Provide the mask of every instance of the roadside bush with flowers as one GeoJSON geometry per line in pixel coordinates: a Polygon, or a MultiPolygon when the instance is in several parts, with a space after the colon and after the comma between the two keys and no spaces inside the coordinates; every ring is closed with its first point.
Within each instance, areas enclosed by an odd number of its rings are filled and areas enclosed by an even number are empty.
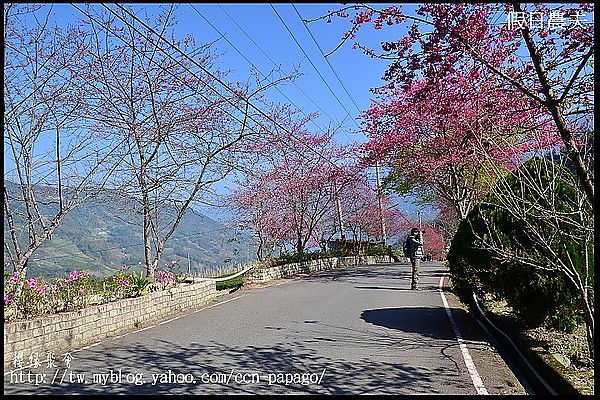
{"type": "Polygon", "coordinates": [[[30,278],[21,277],[17,274],[4,274],[4,322],[32,318],[37,316],[81,309],[91,304],[104,303],[130,297],[136,297],[151,291],[164,290],[175,286],[183,280],[185,276],[178,271],[180,267],[178,261],[174,260],[162,269],[155,272],[155,282],[150,282],[143,274],[142,269],[138,272],[132,270],[130,266],[123,265],[120,270],[109,276],[99,278],[88,271],[71,271],[67,277],[48,280],[42,277],[30,278]]]}
{"type": "Polygon", "coordinates": [[[158,290],[164,290],[175,286],[179,283],[181,283],[185,276],[181,271],[181,266],[177,260],[173,260],[170,264],[164,264],[164,268],[155,272],[155,278],[156,280],[153,289],[158,290]]]}
{"type": "Polygon", "coordinates": [[[4,321],[8,320],[33,317],[49,313],[77,310],[86,306],[92,291],[91,273],[87,271],[77,271],[73,270],[67,277],[48,280],[41,277],[33,278],[27,278],[21,277],[17,274],[4,274],[4,321]]]}

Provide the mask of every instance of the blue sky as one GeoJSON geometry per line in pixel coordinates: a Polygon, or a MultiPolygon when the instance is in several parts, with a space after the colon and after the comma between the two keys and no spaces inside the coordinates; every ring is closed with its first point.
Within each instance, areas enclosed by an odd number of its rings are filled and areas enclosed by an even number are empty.
{"type": "MultiPolygon", "coordinates": [[[[354,103],[362,110],[368,108],[371,96],[369,89],[383,83],[380,79],[388,62],[369,58],[351,47],[350,41],[327,58],[352,98],[348,96],[307,31],[291,3],[273,3],[274,7],[294,36],[331,88],[327,87],[281,21],[269,3],[224,4],[210,3],[184,3],[178,5],[175,12],[178,22],[174,32],[180,37],[186,34],[192,34],[198,43],[218,41],[213,45],[217,51],[223,54],[216,63],[218,68],[231,70],[230,80],[247,80],[253,67],[238,52],[235,47],[265,75],[274,68],[273,61],[287,71],[300,64],[302,76],[294,84],[288,84],[280,89],[295,105],[306,113],[312,112],[327,113],[317,120],[317,125],[324,126],[332,119],[337,122],[345,121],[339,141],[364,141],[365,137],[352,132],[359,129],[352,119],[358,118],[359,112],[354,103]],[[250,35],[262,51],[245,35],[250,35]],[[209,20],[213,27],[204,20],[202,16],[209,20]],[[339,101],[331,94],[332,89],[339,101]],[[310,98],[300,91],[298,85],[310,98]]],[[[325,53],[335,48],[342,38],[343,32],[349,28],[349,22],[335,17],[332,22],[319,21],[309,24],[309,29],[325,53]]],[[[294,5],[304,19],[313,19],[342,6],[338,4],[299,3],[294,5]]],[[[360,40],[375,45],[386,38],[398,37],[399,33],[389,28],[378,31],[366,26],[361,31],[360,40]]],[[[63,23],[72,22],[84,16],[70,4],[54,5],[54,17],[63,23]]],[[[151,15],[161,7],[168,7],[168,4],[135,4],[134,9],[140,14],[144,8],[151,15]]],[[[277,90],[270,90],[269,99],[287,101],[277,90]]],[[[103,9],[97,3],[94,8],[103,9]]],[[[414,5],[403,6],[412,9],[414,5]]]]}
{"type": "MultiPolygon", "coordinates": [[[[382,84],[381,78],[389,62],[370,58],[357,49],[352,49],[352,42],[348,42],[327,58],[332,67],[324,59],[321,50],[326,54],[338,45],[344,33],[350,26],[349,21],[334,17],[331,23],[322,20],[311,23],[307,26],[321,49],[320,51],[298,15],[305,19],[313,19],[340,8],[341,4],[291,3],[254,3],[238,4],[186,3],[178,5],[175,12],[178,22],[175,31],[178,37],[191,33],[198,43],[215,42],[214,47],[222,56],[216,61],[216,67],[225,70],[231,70],[229,81],[241,80],[246,81],[255,66],[263,74],[267,74],[277,66],[281,66],[283,71],[290,71],[299,65],[301,76],[293,83],[287,83],[279,89],[285,96],[276,90],[270,90],[266,96],[271,100],[292,103],[306,114],[317,112],[322,115],[308,128],[315,129],[326,127],[330,122],[343,125],[336,137],[340,143],[365,142],[367,137],[358,131],[358,117],[361,111],[369,107],[372,96],[369,90],[382,84]]],[[[376,48],[381,41],[402,35],[399,26],[378,31],[366,25],[360,32],[360,42],[376,48]]],[[[57,8],[57,17],[72,20],[81,16],[78,10],[69,5],[62,5],[57,8]]],[[[136,11],[141,12],[143,8],[151,15],[159,10],[157,5],[134,5],[136,11]]],[[[404,11],[411,11],[416,5],[404,5],[404,11]]],[[[226,188],[232,185],[230,180],[222,185],[226,188]]],[[[227,190],[219,188],[223,193],[227,190]]]]}
{"type": "MultiPolygon", "coordinates": [[[[304,19],[314,19],[340,7],[340,4],[295,4],[296,9],[290,4],[231,4],[195,4],[191,6],[187,4],[179,7],[180,22],[178,29],[182,32],[192,32],[198,41],[209,42],[217,40],[215,47],[224,53],[218,64],[222,69],[232,69],[231,78],[245,80],[255,66],[264,74],[268,74],[278,64],[285,71],[289,71],[295,66],[300,66],[301,76],[292,84],[287,84],[279,89],[286,95],[272,89],[267,97],[284,102],[291,102],[305,113],[316,112],[321,114],[314,124],[309,125],[310,130],[326,126],[331,122],[344,124],[337,135],[337,141],[344,143],[366,140],[366,135],[357,132],[359,111],[369,108],[371,96],[369,89],[382,84],[381,77],[387,65],[386,61],[373,59],[352,48],[349,41],[328,58],[329,66],[320,52],[328,53],[336,47],[349,26],[348,20],[334,19],[330,24],[322,20],[308,24],[310,32],[318,44],[319,48],[305,27],[298,14],[304,19]],[[204,18],[210,21],[209,25],[204,18]]],[[[365,26],[360,39],[366,39],[369,44],[377,44],[386,37],[392,37],[392,31],[377,31],[365,26]]]]}
{"type": "MultiPolygon", "coordinates": [[[[352,49],[352,42],[347,42],[328,58],[329,66],[322,55],[321,50],[326,54],[335,48],[350,25],[346,19],[334,18],[331,23],[321,20],[308,24],[312,38],[298,15],[307,20],[313,19],[340,8],[340,4],[280,4],[224,4],[220,6],[213,4],[182,5],[179,11],[182,12],[179,30],[189,32],[202,41],[219,40],[215,46],[224,52],[221,67],[235,69],[233,76],[243,80],[248,76],[252,66],[235,48],[244,54],[265,75],[274,67],[273,61],[286,71],[299,64],[302,76],[295,81],[296,85],[288,84],[280,90],[296,105],[306,113],[315,112],[322,114],[314,124],[308,125],[311,129],[325,126],[332,120],[344,125],[337,135],[337,140],[342,143],[366,141],[366,136],[358,131],[358,118],[360,111],[369,108],[372,96],[369,90],[384,83],[381,79],[388,62],[370,58],[357,49],[352,49]],[[213,26],[205,22],[204,18],[208,19],[213,26]],[[253,39],[248,38],[240,27],[253,39]]],[[[369,26],[361,28],[360,41],[376,48],[381,41],[400,36],[399,27],[377,31],[369,26]]],[[[270,97],[285,102],[289,101],[277,91],[271,91],[270,97]]],[[[417,209],[402,201],[400,207],[415,215],[417,209]]],[[[413,9],[415,5],[408,5],[404,10],[413,9]]],[[[423,215],[432,216],[430,209],[423,215]]]]}
{"type": "MultiPolygon", "coordinates": [[[[198,43],[215,42],[214,47],[222,56],[216,61],[216,68],[230,70],[229,81],[247,80],[253,67],[248,60],[264,74],[268,74],[277,64],[284,71],[291,71],[293,67],[300,65],[301,76],[292,84],[279,87],[285,96],[274,90],[268,91],[267,98],[273,101],[290,102],[305,113],[318,112],[322,114],[309,128],[316,129],[327,126],[331,122],[344,124],[337,134],[337,140],[342,143],[366,141],[366,136],[357,132],[359,111],[368,109],[372,96],[369,90],[382,84],[381,77],[389,61],[370,58],[357,49],[352,49],[352,41],[347,42],[328,58],[331,68],[327,63],[297,13],[305,19],[314,19],[342,6],[338,4],[300,3],[244,3],[240,4],[224,3],[184,3],[177,6],[175,13],[178,23],[175,28],[176,36],[180,38],[187,34],[192,34],[198,43]],[[319,74],[329,83],[329,89],[319,74]]],[[[334,17],[331,23],[321,20],[307,25],[323,52],[327,53],[336,47],[350,25],[347,20],[334,17]]],[[[376,31],[370,26],[363,26],[358,36],[361,42],[371,48],[378,49],[379,42],[403,36],[403,27],[395,26],[376,31]]],[[[72,23],[83,16],[72,4],[54,4],[53,9],[53,19],[61,25],[72,23]]],[[[157,13],[159,7],[168,8],[170,4],[133,4],[134,10],[140,15],[144,10],[151,15],[157,13]]],[[[399,206],[416,215],[416,209],[401,200],[399,206]]],[[[417,4],[402,5],[403,12],[412,14],[417,4]]],[[[232,185],[232,179],[218,187],[221,192],[232,185]]],[[[96,11],[104,8],[99,4],[93,4],[96,11]]],[[[498,23],[505,23],[503,16],[498,15],[498,23]]],[[[424,212],[424,218],[429,218],[432,213],[424,212]]],[[[376,8],[383,8],[387,4],[377,4],[376,8]]],[[[86,8],[82,3],[75,6],[86,8]]]]}
{"type": "MultiPolygon", "coordinates": [[[[291,3],[252,3],[240,4],[187,3],[178,5],[175,12],[178,22],[175,28],[175,35],[180,38],[187,34],[192,34],[198,43],[215,42],[214,49],[223,55],[216,61],[216,67],[225,70],[231,70],[229,81],[247,80],[253,67],[245,58],[249,60],[264,74],[268,74],[274,67],[273,62],[281,67],[283,71],[291,71],[293,67],[300,65],[301,76],[293,84],[289,83],[279,88],[285,97],[273,88],[267,95],[268,100],[288,102],[288,98],[305,113],[318,112],[322,115],[309,128],[325,127],[331,122],[344,124],[335,138],[342,143],[366,141],[366,135],[357,132],[359,112],[368,108],[372,97],[369,89],[382,84],[381,77],[388,62],[370,58],[357,49],[352,49],[352,42],[347,42],[328,58],[331,68],[327,63],[298,15],[305,19],[313,19],[340,8],[341,4],[291,3]],[[327,82],[330,88],[324,83],[311,62],[327,82]],[[342,84],[338,80],[331,67],[335,70],[342,84]]],[[[327,53],[337,46],[346,30],[350,27],[349,21],[334,17],[331,23],[321,20],[307,25],[323,52],[327,53]]],[[[378,31],[366,25],[361,30],[359,37],[362,42],[376,49],[381,41],[401,36],[401,27],[391,27],[378,31]]],[[[51,17],[60,25],[73,24],[84,15],[70,4],[54,4],[51,17]]],[[[141,16],[144,10],[152,15],[158,12],[159,7],[168,8],[170,4],[133,4],[134,10],[141,16]]],[[[232,179],[217,188],[222,192],[232,185],[232,179]]],[[[410,12],[416,5],[405,5],[402,10],[410,12]]],[[[104,8],[99,4],[93,4],[96,11],[104,8]]],[[[82,4],[75,4],[82,9],[86,7],[82,4]]],[[[213,210],[212,215],[220,214],[213,210]]],[[[384,3],[376,7],[385,7],[384,3]]],[[[114,9],[115,5],[107,5],[114,9]]]]}
{"type": "MultiPolygon", "coordinates": [[[[188,5],[180,6],[185,12],[181,19],[180,30],[193,32],[197,38],[204,41],[221,40],[215,44],[218,49],[226,51],[221,66],[232,68],[241,79],[249,74],[251,66],[219,33],[204,21],[197,11],[203,15],[235,46],[265,74],[273,68],[272,60],[287,70],[299,64],[303,75],[296,81],[296,85],[288,84],[282,90],[293,103],[307,113],[314,111],[323,113],[317,106],[327,113],[319,118],[317,124],[324,127],[329,121],[329,117],[338,122],[345,121],[344,128],[339,137],[340,141],[364,140],[364,136],[351,133],[359,128],[352,120],[357,118],[359,111],[354,103],[362,110],[368,108],[370,101],[369,89],[380,84],[380,78],[387,63],[364,56],[348,44],[329,57],[329,62],[352,97],[348,96],[328,65],[291,4],[277,4],[273,5],[306,54],[310,57],[309,61],[274,11],[270,4],[224,4],[220,6],[211,4],[195,4],[193,8],[188,5]],[[266,57],[231,20],[230,15],[271,58],[266,57]],[[337,97],[332,94],[313,67],[310,61],[315,65],[337,97]],[[312,100],[299,90],[298,85],[312,100]]],[[[308,26],[323,51],[327,53],[337,45],[349,24],[345,21],[337,20],[329,24],[324,21],[313,22],[308,26]]],[[[333,4],[296,4],[296,8],[304,19],[313,19],[341,6],[333,4]]],[[[275,90],[270,95],[283,101],[288,101],[275,90]]]]}

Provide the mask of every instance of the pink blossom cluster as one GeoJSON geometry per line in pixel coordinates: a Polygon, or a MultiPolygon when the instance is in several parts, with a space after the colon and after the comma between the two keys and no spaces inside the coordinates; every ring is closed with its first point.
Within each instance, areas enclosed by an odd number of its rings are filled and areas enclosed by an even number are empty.
{"type": "Polygon", "coordinates": [[[128,278],[120,275],[116,275],[114,279],[115,281],[115,282],[119,283],[123,286],[129,286],[130,282],[128,278]]]}
{"type": "Polygon", "coordinates": [[[79,272],[75,270],[74,270],[70,272],[70,275],[65,278],[65,282],[68,283],[74,282],[92,274],[88,271],[79,272]]]}
{"type": "Polygon", "coordinates": [[[156,277],[157,282],[159,282],[163,288],[173,286],[175,277],[173,273],[166,271],[162,271],[162,270],[157,272],[156,277]]]}
{"type": "Polygon", "coordinates": [[[8,293],[4,289],[4,305],[11,305],[12,303],[12,299],[14,298],[14,294],[8,293]]]}
{"type": "Polygon", "coordinates": [[[41,278],[28,278],[27,281],[26,288],[34,291],[42,296],[45,296],[47,288],[47,284],[43,282],[41,278]]]}

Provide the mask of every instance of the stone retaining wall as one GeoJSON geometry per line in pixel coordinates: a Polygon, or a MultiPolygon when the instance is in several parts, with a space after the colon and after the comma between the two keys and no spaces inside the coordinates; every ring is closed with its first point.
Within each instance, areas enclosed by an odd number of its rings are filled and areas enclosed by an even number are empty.
{"type": "Polygon", "coordinates": [[[88,345],[99,339],[120,334],[149,321],[164,318],[186,310],[196,308],[207,304],[217,297],[215,282],[202,282],[191,284],[183,284],[167,290],[151,293],[140,297],[124,299],[117,301],[88,307],[80,310],[39,317],[31,320],[4,323],[4,371],[14,368],[13,363],[14,357],[23,355],[23,365],[28,365],[29,356],[37,353],[40,360],[45,360],[48,352],[52,352],[56,357],[64,352],[88,345]]]}
{"type": "Polygon", "coordinates": [[[353,256],[347,257],[321,259],[297,263],[288,264],[267,268],[251,270],[246,277],[246,283],[257,283],[270,281],[270,280],[283,278],[303,273],[306,274],[324,270],[336,269],[350,267],[358,265],[370,265],[380,263],[385,263],[390,262],[390,257],[386,256],[353,256]]]}

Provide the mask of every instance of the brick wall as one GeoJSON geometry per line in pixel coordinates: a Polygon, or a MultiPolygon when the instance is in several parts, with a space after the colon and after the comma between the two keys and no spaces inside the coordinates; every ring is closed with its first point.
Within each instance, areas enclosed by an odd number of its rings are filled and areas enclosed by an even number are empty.
{"type": "Polygon", "coordinates": [[[390,262],[389,256],[353,256],[351,257],[343,257],[337,258],[321,259],[297,263],[281,265],[274,267],[251,270],[246,278],[246,282],[251,283],[264,282],[276,279],[284,278],[302,273],[306,274],[319,271],[343,268],[359,265],[370,265],[380,263],[390,262]]]}
{"type": "Polygon", "coordinates": [[[216,296],[215,282],[202,282],[190,284],[183,284],[171,289],[152,293],[136,298],[130,298],[104,304],[92,306],[80,310],[39,317],[31,320],[4,323],[4,371],[11,369],[13,357],[22,351],[25,366],[27,365],[29,355],[37,353],[41,359],[45,359],[46,353],[51,352],[56,355],[90,344],[99,339],[120,334],[132,329],[138,321],[142,324],[149,321],[168,317],[182,311],[199,307],[212,301],[216,296]]]}

